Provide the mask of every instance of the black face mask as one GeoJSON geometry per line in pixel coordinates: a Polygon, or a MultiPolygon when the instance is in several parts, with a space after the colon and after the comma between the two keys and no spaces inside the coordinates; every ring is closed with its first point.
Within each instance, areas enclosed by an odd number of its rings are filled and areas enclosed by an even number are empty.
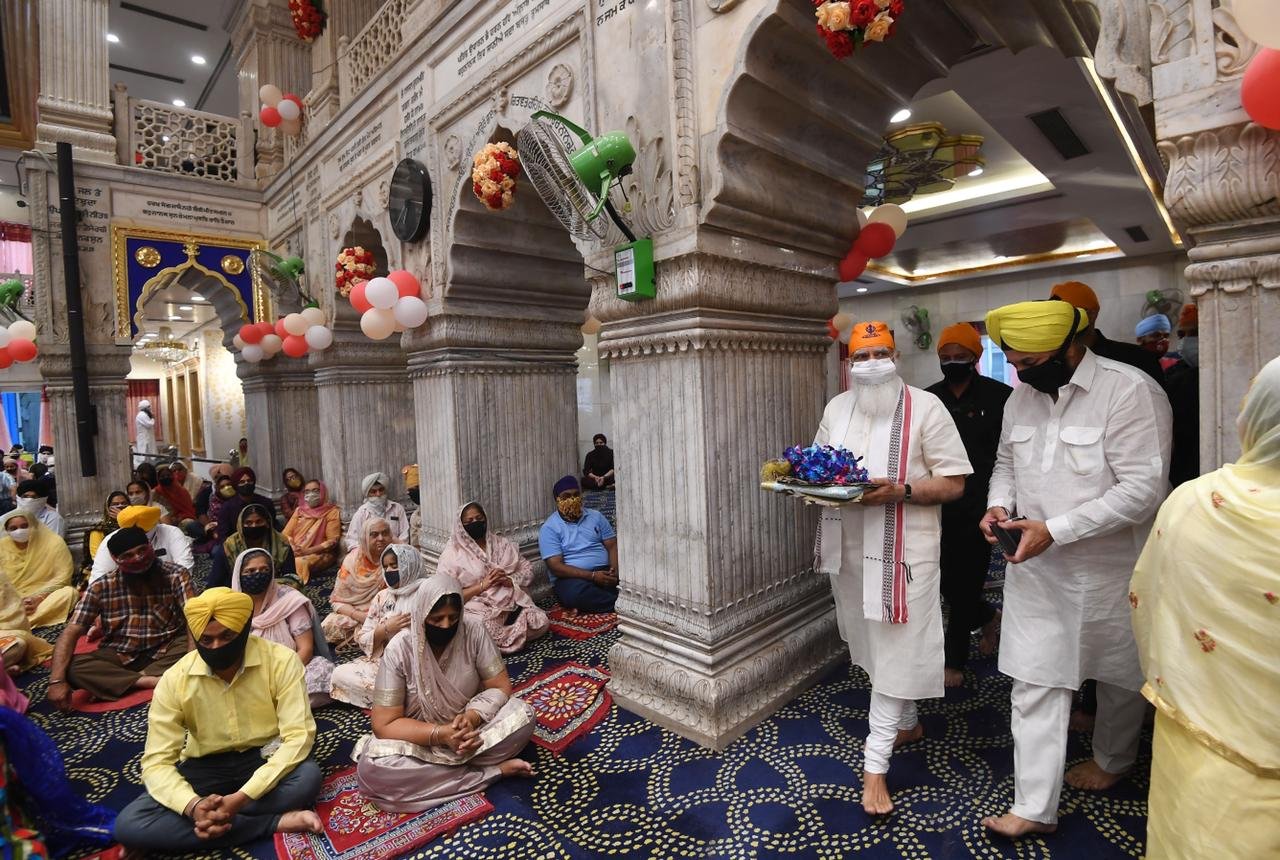
{"type": "Polygon", "coordinates": [[[1028,384],[1040,392],[1052,395],[1069,382],[1075,370],[1067,364],[1066,356],[1068,348],[1076,336],[1080,320],[1080,313],[1077,309],[1071,329],[1061,346],[1047,361],[1029,368],[1017,370],[1019,381],[1028,384]]]}
{"type": "Polygon", "coordinates": [[[245,593],[253,595],[264,593],[273,580],[271,570],[264,570],[242,573],[240,580],[241,590],[245,593]]]}
{"type": "Polygon", "coordinates": [[[456,623],[449,627],[439,627],[429,624],[425,624],[425,636],[429,644],[434,647],[442,648],[448,645],[454,637],[457,631],[459,625],[456,623]]]}
{"type": "Polygon", "coordinates": [[[415,487],[407,491],[408,498],[416,505],[420,505],[420,489],[415,487]]]}
{"type": "Polygon", "coordinates": [[[400,583],[400,575],[398,569],[385,569],[384,567],[383,574],[386,585],[390,588],[397,588],[400,583]]]}
{"type": "Polygon", "coordinates": [[[475,541],[479,541],[485,538],[487,531],[487,521],[482,520],[463,524],[464,531],[475,541]]]}
{"type": "Polygon", "coordinates": [[[243,658],[252,624],[247,622],[235,639],[223,646],[216,648],[212,648],[201,645],[197,642],[196,647],[199,654],[209,667],[215,671],[223,671],[236,665],[243,658]]]}
{"type": "Polygon", "coordinates": [[[250,497],[254,495],[256,488],[256,483],[249,483],[247,484],[242,484],[237,486],[236,490],[239,495],[243,497],[250,497]]]}
{"type": "Polygon", "coordinates": [[[163,477],[158,479],[159,485],[164,486],[169,486],[173,484],[173,477],[163,477]]]}
{"type": "Polygon", "coordinates": [[[974,368],[971,363],[959,362],[941,362],[941,371],[947,383],[956,384],[967,381],[974,372],[974,368]]]}

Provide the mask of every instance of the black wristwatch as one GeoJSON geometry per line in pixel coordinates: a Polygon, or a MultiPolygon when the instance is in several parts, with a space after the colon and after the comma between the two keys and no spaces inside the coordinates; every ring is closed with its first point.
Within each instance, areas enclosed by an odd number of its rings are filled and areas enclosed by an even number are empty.
{"type": "Polygon", "coordinates": [[[909,502],[912,498],[912,489],[910,483],[904,483],[904,502],[909,502]]]}

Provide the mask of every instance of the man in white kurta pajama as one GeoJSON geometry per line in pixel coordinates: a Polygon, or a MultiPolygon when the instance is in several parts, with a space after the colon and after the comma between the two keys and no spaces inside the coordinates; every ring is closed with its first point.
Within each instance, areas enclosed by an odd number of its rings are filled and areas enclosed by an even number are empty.
{"type": "Polygon", "coordinates": [[[995,521],[1020,540],[1006,575],[999,669],[1014,679],[1011,692],[1016,801],[1008,814],[983,820],[990,829],[1011,837],[1056,829],[1072,697],[1084,679],[1097,679],[1099,705],[1093,738],[1093,759],[1073,768],[1066,781],[1078,788],[1101,789],[1116,783],[1135,762],[1145,705],[1140,690],[1144,682],[1130,621],[1128,583],[1158,507],[1167,493],[1172,413],[1165,393],[1141,370],[1092,354],[1075,335],[1087,326],[1082,313],[1064,302],[1023,302],[995,310],[987,318],[989,336],[1002,346],[1022,381],[1006,404],[997,462],[990,484],[984,531],[995,521]],[[1014,511],[1026,520],[1009,520],[1014,511]]]}
{"type": "Polygon", "coordinates": [[[963,494],[964,478],[972,472],[963,443],[946,408],[933,394],[904,384],[897,373],[894,343],[885,323],[856,323],[850,341],[852,387],[828,403],[814,444],[842,447],[861,457],[877,487],[866,492],[860,505],[824,509],[818,556],[818,571],[831,574],[839,628],[850,649],[852,662],[866,669],[873,685],[865,750],[863,805],[869,814],[885,814],[892,810],[885,777],[895,741],[919,738],[915,699],[944,696],[944,646],[940,602],[940,505],[963,494]]]}

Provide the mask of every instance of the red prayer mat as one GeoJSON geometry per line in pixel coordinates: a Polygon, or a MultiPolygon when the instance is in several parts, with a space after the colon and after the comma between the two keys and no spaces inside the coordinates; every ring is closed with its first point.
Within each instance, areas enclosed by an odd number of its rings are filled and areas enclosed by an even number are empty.
{"type": "Polygon", "coordinates": [[[567,609],[557,606],[548,612],[551,630],[570,639],[582,640],[613,629],[617,623],[617,613],[608,613],[592,614],[580,613],[575,616],[566,616],[567,609]]]}
{"type": "Polygon", "coordinates": [[[535,677],[515,688],[514,692],[534,709],[536,716],[536,726],[532,741],[556,754],[594,728],[608,713],[613,701],[605,687],[610,677],[606,670],[570,662],[535,677]]]}
{"type": "Polygon", "coordinates": [[[153,696],[153,689],[133,690],[116,701],[96,701],[92,699],[89,693],[83,690],[72,691],[71,706],[73,710],[85,713],[102,713],[122,710],[149,703],[153,696]]]}
{"type": "Polygon", "coordinates": [[[452,830],[483,817],[493,810],[492,804],[480,792],[419,813],[394,813],[381,810],[361,794],[356,781],[355,767],[334,774],[324,781],[316,801],[316,811],[324,825],[324,833],[276,833],[274,839],[277,856],[281,860],[382,860],[403,855],[452,830]]]}

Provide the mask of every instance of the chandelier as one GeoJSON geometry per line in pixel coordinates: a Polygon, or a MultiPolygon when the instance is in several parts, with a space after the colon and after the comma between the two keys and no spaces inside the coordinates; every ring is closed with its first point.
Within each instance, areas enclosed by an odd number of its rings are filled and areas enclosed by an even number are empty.
{"type": "Polygon", "coordinates": [[[171,329],[167,327],[160,327],[158,338],[139,345],[139,349],[148,357],[165,364],[174,364],[184,362],[192,353],[183,342],[173,339],[171,329]]]}
{"type": "Polygon", "coordinates": [[[931,122],[907,126],[886,137],[883,145],[868,165],[862,206],[869,207],[889,203],[901,204],[920,194],[940,192],[950,189],[957,179],[968,175],[981,168],[984,162],[979,153],[985,138],[979,135],[948,135],[942,124],[931,122]]]}

